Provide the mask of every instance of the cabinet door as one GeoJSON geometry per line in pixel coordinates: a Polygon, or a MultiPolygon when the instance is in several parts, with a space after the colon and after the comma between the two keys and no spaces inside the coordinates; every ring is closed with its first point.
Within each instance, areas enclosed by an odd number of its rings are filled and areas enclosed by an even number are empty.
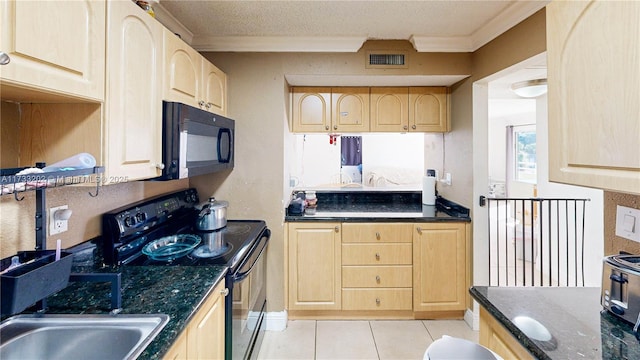
{"type": "Polygon", "coordinates": [[[297,87],[292,89],[292,132],[329,132],[331,124],[331,88],[304,87],[297,87]]]}
{"type": "Polygon", "coordinates": [[[188,328],[187,343],[187,353],[188,359],[224,359],[225,349],[225,323],[224,312],[225,284],[223,280],[214,290],[191,321],[188,328]]]}
{"type": "Polygon", "coordinates": [[[165,28],[164,31],[164,59],[165,63],[164,80],[164,99],[168,101],[172,101],[184,103],[196,107],[203,107],[204,103],[201,93],[201,72],[202,60],[201,55],[182,40],[165,28]]]}
{"type": "Polygon", "coordinates": [[[449,89],[446,87],[409,87],[409,123],[410,131],[421,132],[446,132],[450,130],[449,109],[449,89]]]}
{"type": "Polygon", "coordinates": [[[408,87],[372,87],[370,90],[370,130],[373,132],[406,132],[409,130],[408,123],[408,110],[409,100],[408,87]]]}
{"type": "Polygon", "coordinates": [[[640,194],[640,85],[640,1],[619,1],[565,2],[551,2],[547,9],[548,102],[549,132],[549,177],[551,181],[592,187],[622,192],[640,194]]]}
{"type": "Polygon", "coordinates": [[[341,239],[339,223],[311,223],[301,224],[290,223],[288,233],[289,294],[289,310],[341,310],[341,239]]]}
{"type": "Polygon", "coordinates": [[[465,273],[465,250],[465,225],[461,223],[426,223],[415,225],[413,251],[414,281],[414,311],[437,311],[464,310],[466,306],[465,301],[466,290],[465,273]]]}
{"type": "Polygon", "coordinates": [[[534,357],[519,343],[517,339],[502,326],[493,316],[489,314],[487,310],[482,307],[480,309],[480,324],[479,343],[491,350],[505,359],[518,359],[525,360],[534,359],[534,357]]]}
{"type": "Polygon", "coordinates": [[[105,146],[107,179],[122,181],[142,179],[155,177],[161,175],[162,151],[162,126],[161,122],[162,110],[161,98],[162,80],[162,34],[163,26],[132,2],[124,1],[109,1],[108,6],[108,36],[107,40],[109,76],[105,115],[106,121],[105,146]]]}
{"type": "Polygon", "coordinates": [[[187,337],[185,332],[178,338],[167,352],[163,357],[164,360],[187,360],[187,337]]]}
{"type": "Polygon", "coordinates": [[[10,55],[11,62],[0,69],[2,84],[10,84],[55,93],[100,101],[104,101],[105,51],[105,2],[84,0],[80,1],[13,1],[1,0],[0,5],[0,21],[2,28],[0,35],[0,50],[10,55]]]}
{"type": "Polygon", "coordinates": [[[369,132],[369,87],[355,87],[353,88],[331,88],[332,110],[332,127],[331,131],[346,132],[369,132]]]}
{"type": "Polygon", "coordinates": [[[227,75],[208,61],[203,58],[202,63],[203,86],[202,93],[205,109],[208,111],[221,115],[226,116],[227,106],[226,107],[227,99],[226,93],[227,81],[227,75]]]}

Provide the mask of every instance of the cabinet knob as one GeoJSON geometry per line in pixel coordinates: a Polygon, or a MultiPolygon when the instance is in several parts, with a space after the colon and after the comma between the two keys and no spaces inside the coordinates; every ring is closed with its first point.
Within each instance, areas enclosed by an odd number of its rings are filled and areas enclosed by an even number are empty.
{"type": "Polygon", "coordinates": [[[0,65],[6,65],[10,63],[10,58],[8,54],[2,51],[0,51],[0,65]]]}
{"type": "Polygon", "coordinates": [[[339,226],[335,226],[335,227],[334,229],[337,234],[339,231],[339,226]]]}
{"type": "Polygon", "coordinates": [[[325,130],[329,130],[330,127],[328,126],[330,125],[326,125],[325,128],[325,130]]]}
{"type": "Polygon", "coordinates": [[[381,279],[379,275],[376,275],[376,279],[375,277],[377,283],[380,283],[381,279]]]}
{"type": "Polygon", "coordinates": [[[375,236],[377,240],[380,240],[381,238],[381,236],[379,232],[376,232],[375,236]]]}
{"type": "Polygon", "coordinates": [[[205,105],[206,109],[210,109],[211,107],[212,105],[213,107],[213,103],[209,102],[208,101],[205,105]]]}
{"type": "Polygon", "coordinates": [[[381,298],[376,298],[376,305],[380,305],[380,301],[381,303],[380,299],[381,298]]]}
{"type": "Polygon", "coordinates": [[[158,163],[155,165],[157,169],[163,170],[165,167],[164,163],[158,163]]]}
{"type": "Polygon", "coordinates": [[[417,128],[416,125],[412,125],[412,129],[416,130],[415,129],[417,128]]]}
{"type": "Polygon", "coordinates": [[[226,288],[225,289],[220,291],[220,294],[224,297],[228,296],[229,292],[229,290],[230,289],[226,288]]]}
{"type": "Polygon", "coordinates": [[[422,229],[419,227],[417,227],[416,230],[418,234],[422,234],[422,229]]]}
{"type": "Polygon", "coordinates": [[[377,253],[375,255],[376,260],[380,260],[380,255],[381,254],[377,253]]]}
{"type": "Polygon", "coordinates": [[[403,128],[404,130],[408,130],[408,126],[406,125],[404,125],[403,128]]]}
{"type": "Polygon", "coordinates": [[[335,124],[333,127],[334,130],[337,130],[338,128],[337,124],[336,126],[335,124]]]}
{"type": "Polygon", "coordinates": [[[201,99],[198,103],[198,104],[200,107],[204,107],[205,106],[205,102],[202,100],[201,99]]]}

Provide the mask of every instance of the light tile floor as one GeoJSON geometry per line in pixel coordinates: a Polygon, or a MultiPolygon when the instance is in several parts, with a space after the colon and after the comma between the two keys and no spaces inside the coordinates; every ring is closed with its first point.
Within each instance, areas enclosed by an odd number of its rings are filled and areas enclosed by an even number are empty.
{"type": "Polygon", "coordinates": [[[372,359],[389,360],[422,359],[425,351],[430,344],[444,335],[448,335],[478,342],[478,332],[472,330],[463,320],[390,320],[364,321],[294,320],[288,322],[288,328],[281,332],[267,331],[257,359],[372,359]]]}

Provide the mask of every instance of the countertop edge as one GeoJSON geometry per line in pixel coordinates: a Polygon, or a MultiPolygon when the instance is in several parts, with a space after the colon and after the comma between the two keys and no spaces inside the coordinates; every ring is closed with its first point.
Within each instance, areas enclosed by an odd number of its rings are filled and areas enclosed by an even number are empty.
{"type": "Polygon", "coordinates": [[[471,287],[469,290],[470,295],[494,317],[501,325],[505,327],[518,342],[537,359],[551,359],[546,352],[536,345],[534,341],[531,340],[517,327],[496,307],[475,288],[477,287],[471,287]]]}
{"type": "Polygon", "coordinates": [[[440,222],[471,222],[471,218],[469,217],[436,218],[426,217],[378,217],[374,216],[366,217],[328,217],[308,215],[309,216],[294,216],[286,215],[284,219],[285,222],[397,222],[416,223],[431,222],[435,223],[440,222]]]}
{"type": "MultiPolygon", "coordinates": [[[[163,344],[153,343],[159,339],[161,333],[154,339],[140,356],[141,359],[147,358],[162,359],[167,352],[173,345],[177,339],[181,336],[184,331],[189,325],[194,316],[201,308],[208,298],[213,294],[214,290],[227,275],[229,268],[225,266],[213,283],[200,299],[198,303],[193,306],[193,310],[186,317],[180,328],[176,328],[175,336],[171,339],[167,338],[163,344]],[[148,354],[147,350],[151,348],[155,350],[154,354],[148,354]]],[[[161,332],[165,331],[164,327],[161,332]]],[[[171,317],[168,321],[172,321],[171,317]]]]}

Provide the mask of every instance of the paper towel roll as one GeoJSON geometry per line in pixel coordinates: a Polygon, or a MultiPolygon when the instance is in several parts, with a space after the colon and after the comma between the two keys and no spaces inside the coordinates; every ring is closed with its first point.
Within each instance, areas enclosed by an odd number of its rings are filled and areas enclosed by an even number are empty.
{"type": "Polygon", "coordinates": [[[436,197],[435,193],[436,179],[435,177],[427,176],[423,176],[422,204],[429,205],[435,205],[436,197]]]}
{"type": "Polygon", "coordinates": [[[95,167],[96,163],[95,158],[91,154],[87,153],[80,153],[73,156],[60,161],[50,165],[42,169],[44,172],[51,171],[57,171],[65,169],[84,169],[91,168],[95,167]]]}

